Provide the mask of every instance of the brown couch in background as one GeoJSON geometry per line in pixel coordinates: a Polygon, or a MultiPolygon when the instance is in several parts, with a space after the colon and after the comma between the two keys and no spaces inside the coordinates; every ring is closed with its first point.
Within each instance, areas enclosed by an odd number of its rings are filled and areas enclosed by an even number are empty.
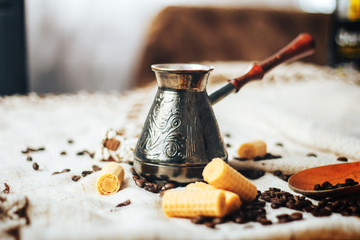
{"type": "Polygon", "coordinates": [[[268,57],[284,46],[302,32],[309,32],[316,40],[316,51],[314,55],[303,59],[305,61],[320,64],[327,64],[328,39],[331,25],[331,16],[324,14],[313,14],[295,11],[288,11],[268,9],[226,8],[212,7],[167,7],[156,16],[150,26],[143,53],[136,71],[137,85],[142,85],[156,79],[149,65],[156,63],[234,60],[262,60],[268,57]]]}

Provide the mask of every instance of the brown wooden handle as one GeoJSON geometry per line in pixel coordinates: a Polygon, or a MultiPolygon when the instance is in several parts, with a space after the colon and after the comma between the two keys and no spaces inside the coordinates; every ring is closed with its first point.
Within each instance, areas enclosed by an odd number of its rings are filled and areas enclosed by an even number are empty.
{"type": "Polygon", "coordinates": [[[305,33],[301,33],[291,42],[283,48],[273,55],[265,60],[258,64],[254,64],[250,71],[244,75],[238,78],[233,79],[228,82],[232,83],[235,87],[236,91],[237,91],[244,85],[250,81],[255,80],[261,80],[266,73],[273,68],[282,63],[299,59],[306,56],[313,54],[315,50],[315,42],[311,35],[305,33]]]}

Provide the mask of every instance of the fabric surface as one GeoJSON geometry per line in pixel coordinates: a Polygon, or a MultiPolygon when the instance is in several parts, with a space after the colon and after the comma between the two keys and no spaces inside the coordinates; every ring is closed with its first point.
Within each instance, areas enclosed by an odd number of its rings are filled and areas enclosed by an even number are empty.
{"type": "MultiPolygon", "coordinates": [[[[23,209],[26,201],[26,215],[29,221],[22,215],[18,218],[10,214],[0,215],[0,238],[16,238],[11,229],[17,229],[20,239],[217,239],[360,239],[360,219],[355,217],[344,217],[339,214],[333,214],[329,217],[314,218],[310,213],[303,213],[304,220],[283,224],[277,224],[276,215],[295,211],[287,208],[273,209],[267,205],[267,216],[275,224],[266,226],[253,222],[243,224],[229,223],[217,225],[215,229],[191,223],[188,219],[168,218],[162,213],[160,196],[137,187],[130,171],[131,153],[156,93],[156,85],[138,89],[123,94],[111,93],[81,93],[69,95],[37,95],[4,97],[0,100],[0,191],[7,192],[4,182],[9,185],[8,193],[1,193],[8,198],[0,207],[11,206],[23,209]],[[92,170],[93,165],[104,166],[103,158],[108,158],[112,155],[125,168],[125,180],[119,192],[108,196],[99,195],[96,189],[97,171],[82,178],[78,181],[71,180],[74,175],[80,175],[85,170],[92,170]],[[122,132],[121,141],[125,147],[118,153],[103,152],[102,143],[109,129],[122,132]],[[130,199],[131,205],[117,208],[118,204],[130,199]],[[28,147],[39,149],[25,153],[28,147]],[[38,170],[34,170],[34,163],[38,163],[38,170]],[[69,171],[53,175],[65,169],[69,171]]],[[[261,192],[273,186],[291,192],[286,182],[273,175],[273,171],[280,170],[289,175],[300,170],[320,165],[342,163],[336,160],[338,156],[348,157],[349,162],[360,160],[360,104],[359,72],[347,75],[322,67],[299,63],[280,66],[268,74],[262,82],[248,84],[238,93],[230,96],[213,106],[224,141],[228,144],[229,163],[237,169],[254,168],[266,170],[265,176],[252,181],[261,192]],[[268,152],[282,156],[281,159],[258,161],[240,161],[233,159],[237,148],[241,143],[261,138],[268,144],[268,152]],[[308,157],[307,153],[315,153],[318,157],[308,157]]],[[[209,94],[223,84],[222,76],[232,77],[242,73],[250,63],[231,63],[212,63],[215,67],[208,89],[209,94]]]]}

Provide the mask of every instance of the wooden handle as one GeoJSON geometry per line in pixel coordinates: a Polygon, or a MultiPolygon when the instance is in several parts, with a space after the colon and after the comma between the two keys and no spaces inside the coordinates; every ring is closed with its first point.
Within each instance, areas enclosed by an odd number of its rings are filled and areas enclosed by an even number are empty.
{"type": "Polygon", "coordinates": [[[273,68],[282,63],[299,59],[306,56],[313,54],[315,50],[315,44],[314,40],[311,35],[305,33],[301,33],[291,42],[272,56],[258,64],[254,64],[250,71],[241,77],[230,80],[228,81],[235,86],[236,92],[244,85],[249,82],[255,80],[261,80],[266,73],[273,68]]]}

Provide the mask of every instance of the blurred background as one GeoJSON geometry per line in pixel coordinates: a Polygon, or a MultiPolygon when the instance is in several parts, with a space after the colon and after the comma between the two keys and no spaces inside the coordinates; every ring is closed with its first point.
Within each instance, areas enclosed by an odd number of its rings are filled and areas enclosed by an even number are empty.
{"type": "Polygon", "coordinates": [[[195,1],[181,0],[139,0],[135,1],[117,0],[98,1],[92,0],[0,0],[0,65],[0,94],[13,94],[4,90],[4,81],[12,82],[10,69],[16,66],[14,72],[20,73],[25,67],[25,74],[16,77],[26,79],[25,86],[19,88],[18,92],[59,93],[81,91],[125,91],[131,88],[145,84],[153,79],[150,67],[151,63],[170,62],[215,60],[259,60],[272,54],[303,31],[316,35],[318,47],[317,55],[304,60],[319,64],[329,64],[330,55],[328,50],[331,45],[330,38],[333,24],[331,16],[336,7],[336,0],[275,0],[271,1],[261,0],[199,0],[195,1]],[[9,15],[20,14],[22,7],[24,15],[24,27],[19,18],[9,26],[9,15]],[[23,27],[25,31],[24,40],[25,54],[21,54],[21,42],[15,42],[23,36],[14,33],[23,27]],[[18,59],[26,59],[24,66],[14,60],[8,60],[18,54],[18,59]],[[20,12],[15,9],[20,7],[20,12]]]}

